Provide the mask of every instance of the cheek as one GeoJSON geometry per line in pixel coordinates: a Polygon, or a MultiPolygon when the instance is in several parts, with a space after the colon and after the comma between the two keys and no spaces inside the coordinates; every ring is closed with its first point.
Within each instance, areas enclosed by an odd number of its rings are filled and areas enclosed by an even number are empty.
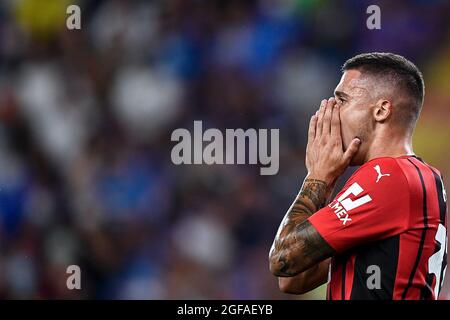
{"type": "Polygon", "coordinates": [[[370,115],[369,111],[367,108],[360,106],[353,105],[341,109],[340,118],[341,116],[341,130],[344,149],[346,149],[352,140],[356,137],[360,137],[363,141],[367,139],[368,133],[370,129],[370,123],[369,119],[370,115]]]}
{"type": "Polygon", "coordinates": [[[361,136],[363,133],[363,128],[366,124],[365,122],[366,116],[363,110],[356,108],[354,105],[350,106],[342,108],[340,113],[341,123],[341,132],[344,150],[346,150],[351,141],[357,136],[364,138],[361,136]]]}
{"type": "Polygon", "coordinates": [[[344,146],[344,149],[346,149],[350,139],[351,139],[352,133],[352,119],[351,114],[348,110],[343,108],[340,113],[341,125],[341,133],[344,146]]]}

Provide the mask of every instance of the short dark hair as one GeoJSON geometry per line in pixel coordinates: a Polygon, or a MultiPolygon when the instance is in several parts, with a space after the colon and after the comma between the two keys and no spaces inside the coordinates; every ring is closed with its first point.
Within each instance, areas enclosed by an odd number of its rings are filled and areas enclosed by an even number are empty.
{"type": "Polygon", "coordinates": [[[342,67],[343,72],[353,69],[372,75],[381,77],[384,81],[388,81],[399,90],[403,90],[412,100],[409,112],[404,112],[404,119],[410,124],[414,126],[419,115],[423,104],[425,87],[422,74],[415,64],[410,61],[403,56],[391,53],[382,53],[375,52],[371,53],[365,53],[357,55],[347,60],[342,67]]]}

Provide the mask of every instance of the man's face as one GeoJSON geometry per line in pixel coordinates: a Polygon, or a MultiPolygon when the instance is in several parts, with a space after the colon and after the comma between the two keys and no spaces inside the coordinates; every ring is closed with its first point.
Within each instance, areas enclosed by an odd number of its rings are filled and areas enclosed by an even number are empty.
{"type": "Polygon", "coordinates": [[[335,98],[340,107],[341,131],[344,149],[345,151],[353,139],[357,137],[361,140],[361,146],[350,165],[359,165],[364,161],[365,155],[370,144],[371,133],[373,129],[373,125],[371,119],[371,101],[372,103],[371,94],[370,79],[361,76],[361,72],[357,70],[348,70],[343,75],[339,83],[335,89],[335,98]]]}

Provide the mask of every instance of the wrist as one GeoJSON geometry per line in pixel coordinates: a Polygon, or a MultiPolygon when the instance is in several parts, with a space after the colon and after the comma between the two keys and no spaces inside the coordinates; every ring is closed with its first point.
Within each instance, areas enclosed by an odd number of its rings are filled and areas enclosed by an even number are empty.
{"type": "Polygon", "coordinates": [[[306,177],[306,179],[313,179],[322,181],[326,183],[327,187],[332,188],[337,180],[338,179],[330,175],[317,173],[313,172],[309,172],[306,177]]]}

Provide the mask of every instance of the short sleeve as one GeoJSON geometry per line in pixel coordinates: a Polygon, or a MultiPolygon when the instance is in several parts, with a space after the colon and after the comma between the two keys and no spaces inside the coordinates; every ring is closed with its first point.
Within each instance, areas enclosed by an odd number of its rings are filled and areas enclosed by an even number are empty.
{"type": "Polygon", "coordinates": [[[385,239],[404,232],[409,224],[409,200],[408,183],[404,174],[394,158],[379,158],[368,162],[358,169],[347,182],[343,188],[336,196],[331,203],[314,214],[308,219],[330,246],[338,252],[343,252],[355,246],[374,241],[385,239]]]}

